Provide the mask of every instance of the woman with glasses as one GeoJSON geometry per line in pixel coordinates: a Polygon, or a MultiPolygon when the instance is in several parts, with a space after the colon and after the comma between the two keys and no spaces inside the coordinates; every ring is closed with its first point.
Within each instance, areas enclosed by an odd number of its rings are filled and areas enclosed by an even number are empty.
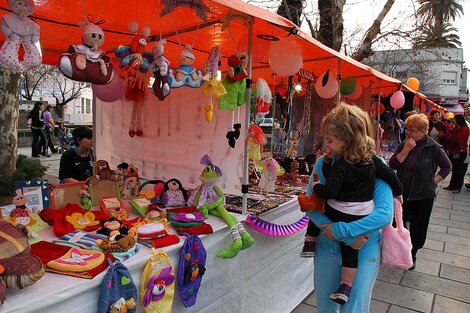
{"type": "Polygon", "coordinates": [[[396,152],[392,156],[389,162],[389,166],[396,170],[403,187],[403,220],[404,224],[410,221],[409,228],[413,247],[412,248],[413,265],[410,270],[414,269],[416,264],[416,257],[418,250],[423,247],[426,239],[427,230],[436,192],[437,183],[443,180],[450,172],[452,168],[451,163],[442,147],[437,143],[428,135],[429,123],[428,118],[423,114],[416,114],[411,116],[405,121],[406,133],[406,140],[399,145],[396,152]],[[441,169],[437,172],[438,167],[441,169]]]}

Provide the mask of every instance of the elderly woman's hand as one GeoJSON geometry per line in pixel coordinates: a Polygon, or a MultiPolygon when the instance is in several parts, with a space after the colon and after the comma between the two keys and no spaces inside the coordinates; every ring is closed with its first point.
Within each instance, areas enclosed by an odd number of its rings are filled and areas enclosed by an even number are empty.
{"type": "Polygon", "coordinates": [[[367,234],[363,235],[361,235],[357,237],[356,241],[350,245],[353,249],[360,250],[367,242],[369,238],[369,235],[367,234]]]}
{"type": "Polygon", "coordinates": [[[407,149],[405,150],[410,151],[416,146],[416,141],[412,138],[407,138],[404,145],[403,149],[407,149]]]}

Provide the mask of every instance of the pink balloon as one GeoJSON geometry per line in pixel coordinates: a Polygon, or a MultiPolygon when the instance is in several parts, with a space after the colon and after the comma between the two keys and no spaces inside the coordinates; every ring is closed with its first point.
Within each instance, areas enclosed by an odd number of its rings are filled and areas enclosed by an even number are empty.
{"type": "Polygon", "coordinates": [[[348,100],[354,100],[360,97],[362,93],[363,89],[361,83],[357,82],[356,87],[352,94],[351,94],[347,96],[348,100]]]}
{"type": "MultiPolygon", "coordinates": [[[[252,42],[252,62],[254,63],[266,61],[267,56],[269,48],[269,41],[260,39],[258,37],[254,36],[253,35],[252,42]]],[[[237,50],[240,52],[248,52],[248,34],[247,34],[242,37],[238,43],[237,50]]]]}
{"type": "Polygon", "coordinates": [[[269,49],[269,64],[274,73],[280,76],[290,76],[296,74],[301,68],[303,63],[303,59],[301,49],[293,43],[287,38],[282,38],[278,41],[271,42],[269,49]]]}
{"type": "Polygon", "coordinates": [[[332,71],[328,70],[318,78],[315,84],[315,89],[317,93],[321,98],[328,99],[333,97],[337,94],[338,90],[338,83],[336,79],[336,76],[332,71]]]}
{"type": "Polygon", "coordinates": [[[397,91],[391,96],[390,101],[391,106],[395,109],[399,109],[403,107],[405,103],[405,97],[403,92],[401,91],[397,91]]]}
{"type": "Polygon", "coordinates": [[[92,90],[95,96],[102,101],[107,102],[114,102],[120,99],[124,96],[125,90],[125,81],[116,74],[113,80],[108,84],[102,85],[98,85],[92,84],[92,90]]]}

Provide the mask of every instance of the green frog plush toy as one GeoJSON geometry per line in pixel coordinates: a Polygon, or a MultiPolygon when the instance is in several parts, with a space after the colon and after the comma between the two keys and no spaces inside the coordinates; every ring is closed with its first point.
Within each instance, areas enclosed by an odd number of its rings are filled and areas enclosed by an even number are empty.
{"type": "Polygon", "coordinates": [[[239,252],[241,250],[246,249],[254,244],[254,240],[241,224],[236,217],[228,213],[224,207],[225,197],[221,189],[214,185],[215,183],[222,174],[220,168],[212,164],[212,163],[208,155],[204,155],[200,163],[206,166],[200,176],[202,184],[193,191],[188,201],[188,205],[194,205],[207,219],[209,214],[223,219],[230,228],[230,232],[232,240],[232,244],[218,252],[217,256],[221,258],[228,259],[235,257],[239,252]]]}

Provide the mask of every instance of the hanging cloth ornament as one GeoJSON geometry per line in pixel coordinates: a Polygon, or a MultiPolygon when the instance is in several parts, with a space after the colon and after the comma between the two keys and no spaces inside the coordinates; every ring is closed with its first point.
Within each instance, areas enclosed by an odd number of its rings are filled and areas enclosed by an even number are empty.
{"type": "Polygon", "coordinates": [[[222,55],[219,47],[213,47],[211,51],[204,70],[204,77],[203,75],[204,82],[201,88],[201,92],[206,96],[209,96],[210,103],[205,106],[205,118],[207,122],[211,122],[213,117],[213,98],[219,99],[220,97],[225,95],[227,92],[221,82],[217,78],[218,65],[222,55]]]}
{"type": "Polygon", "coordinates": [[[242,105],[246,103],[246,83],[245,78],[248,77],[246,70],[247,57],[246,54],[238,53],[228,58],[229,73],[223,79],[222,83],[226,90],[227,94],[221,97],[219,101],[219,109],[233,110],[242,105]]]}
{"type": "Polygon", "coordinates": [[[258,78],[257,85],[256,83],[257,89],[257,114],[263,116],[269,113],[269,106],[272,101],[272,94],[270,89],[266,81],[262,78],[258,78]]]}
{"type": "Polygon", "coordinates": [[[228,143],[231,148],[235,148],[235,144],[240,135],[241,126],[240,119],[240,110],[241,109],[237,108],[237,120],[235,123],[234,112],[233,110],[232,113],[232,118],[233,130],[229,130],[226,135],[227,140],[228,138],[228,143]]]}
{"type": "Polygon", "coordinates": [[[150,65],[151,71],[155,79],[152,88],[153,93],[161,102],[169,95],[171,90],[168,81],[168,70],[170,62],[164,57],[164,46],[166,43],[166,39],[161,39],[155,43],[152,49],[154,60],[150,65]]]}

